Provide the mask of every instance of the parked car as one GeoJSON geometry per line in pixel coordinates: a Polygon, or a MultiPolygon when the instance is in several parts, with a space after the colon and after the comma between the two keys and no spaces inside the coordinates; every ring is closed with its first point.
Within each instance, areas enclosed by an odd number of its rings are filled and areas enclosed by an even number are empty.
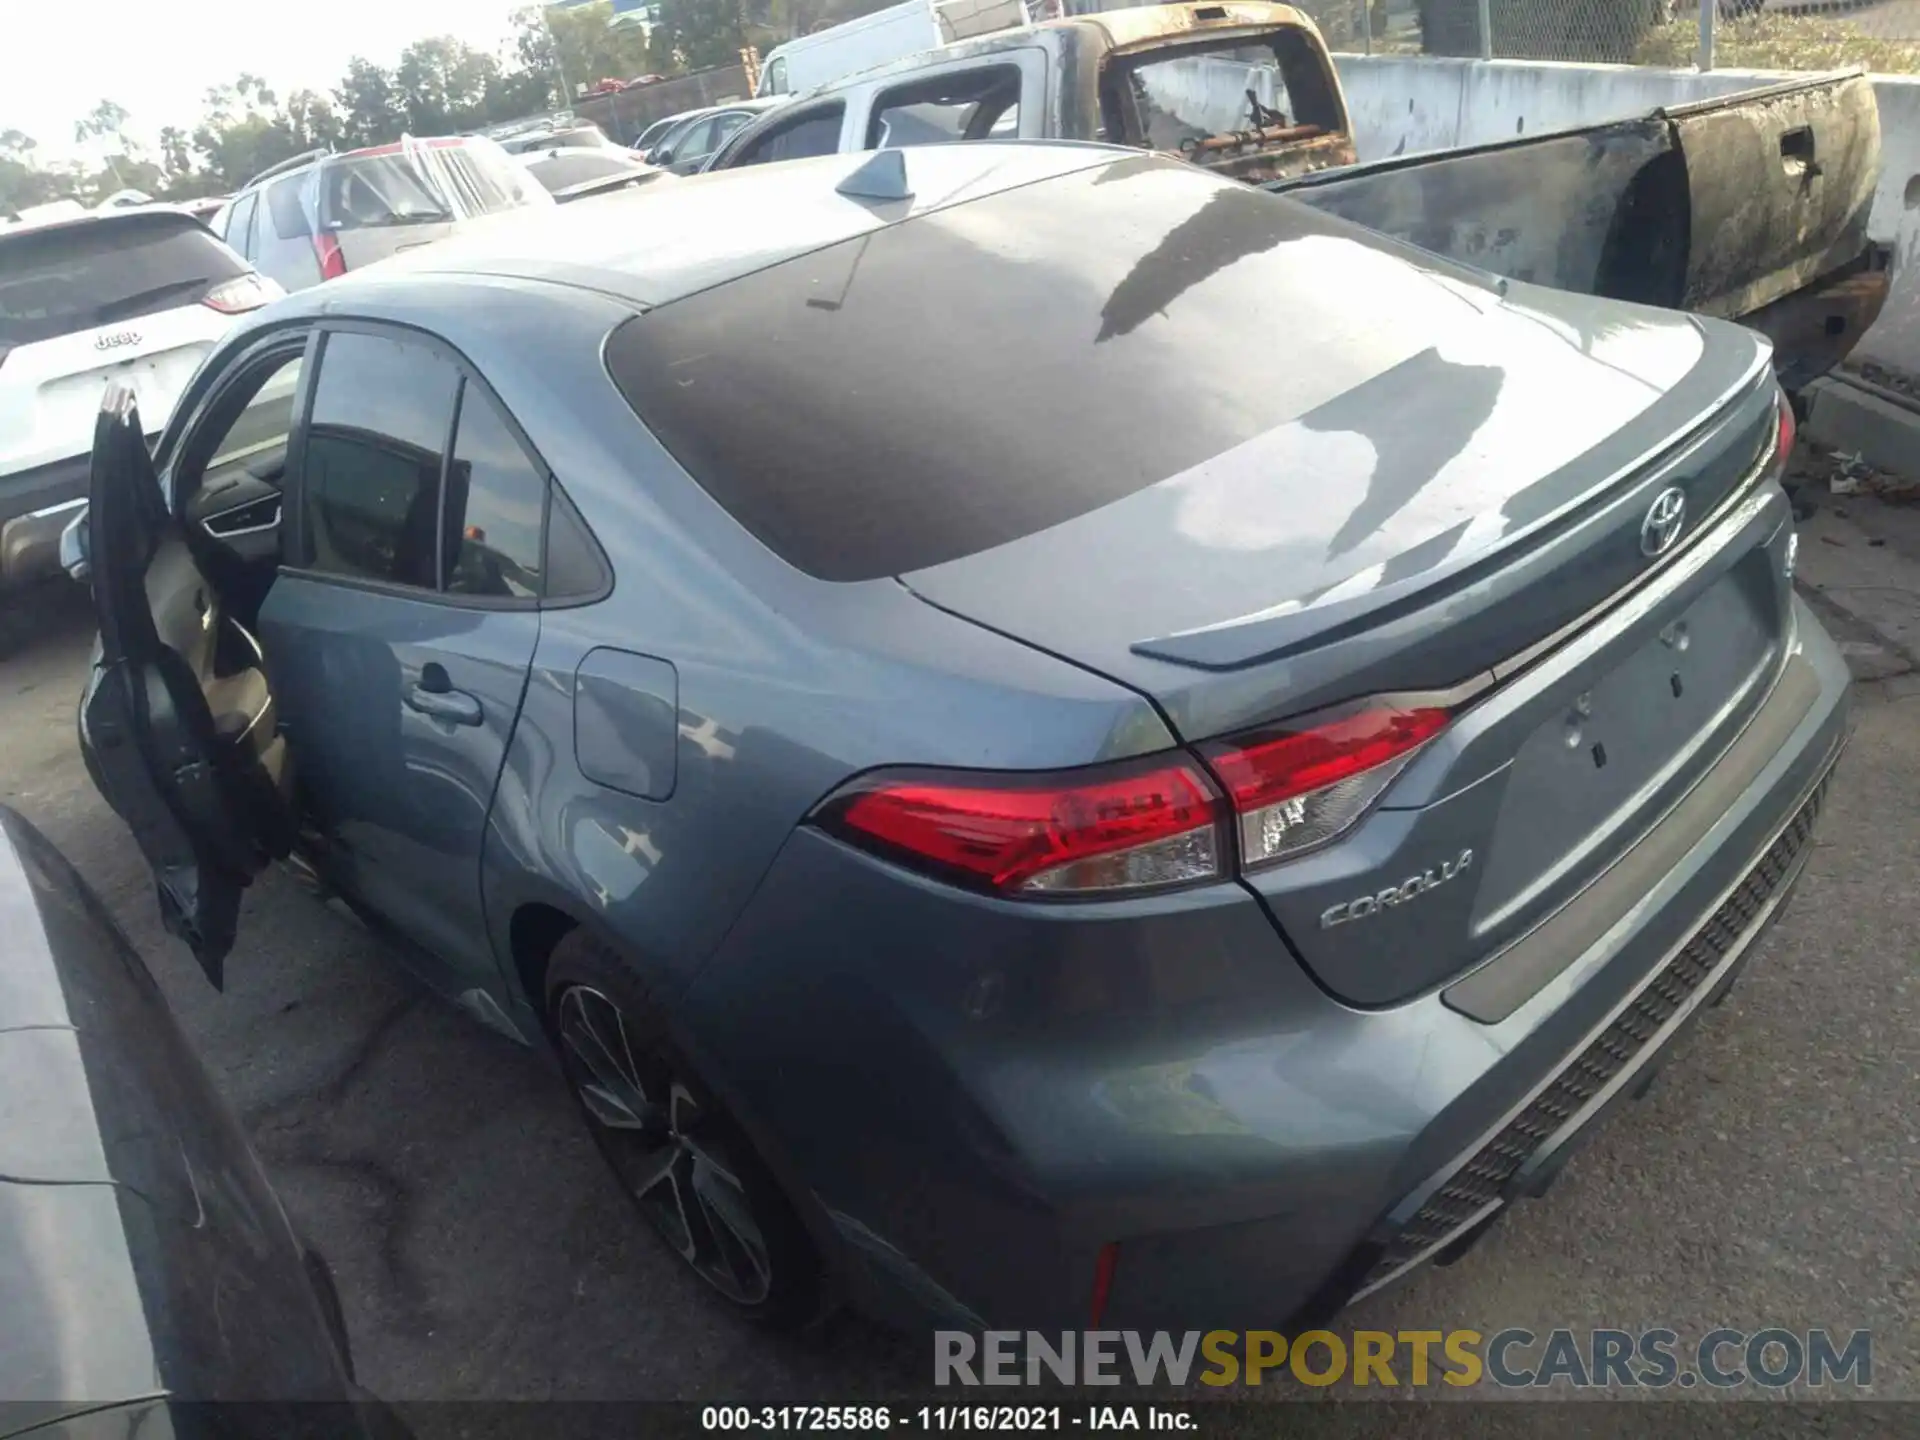
{"type": "Polygon", "coordinates": [[[691,115],[699,113],[698,109],[667,115],[651,122],[632,143],[629,148],[645,157],[665,134],[691,115]]]}
{"type": "Polygon", "coordinates": [[[7,919],[0,997],[0,1286],[0,1435],[205,1435],[203,1402],[236,1402],[223,1411],[217,1433],[245,1437],[404,1437],[404,1426],[357,1386],[342,1309],[325,1261],[297,1237],[237,1122],[191,1049],[141,958],[67,859],[17,813],[0,806],[0,911],[7,919]]]}
{"type": "Polygon", "coordinates": [[[710,157],[732,136],[758,117],[785,104],[784,96],[761,99],[743,100],[693,111],[683,115],[658,140],[646,156],[650,164],[681,174],[695,173],[703,168],[710,157]]]}
{"type": "Polygon", "coordinates": [[[561,204],[622,188],[650,183],[670,175],[668,171],[656,168],[624,148],[589,148],[530,151],[519,157],[525,169],[561,204]]]}
{"type": "Polygon", "coordinates": [[[761,68],[757,93],[765,97],[803,92],[901,57],[979,35],[1016,29],[1029,23],[1029,7],[1021,0],[904,0],[900,3],[794,38],[769,50],[761,68]]]}
{"type": "Polygon", "coordinates": [[[518,155],[544,150],[603,148],[621,149],[597,125],[587,122],[576,122],[566,126],[537,129],[503,139],[499,142],[508,153],[518,155]]]}
{"type": "Polygon", "coordinates": [[[117,208],[92,212],[73,212],[0,228],[0,654],[24,623],[18,593],[22,588],[60,575],[57,549],[61,529],[85,503],[89,449],[99,399],[111,379],[132,387],[153,431],[159,432],[182,389],[236,317],[281,294],[198,221],[171,207],[117,208]]]}
{"type": "Polygon", "coordinates": [[[490,215],[553,203],[551,197],[497,143],[476,135],[402,141],[338,154],[319,152],[297,157],[254,177],[212,222],[214,231],[288,291],[304,289],[407,250],[445,239],[490,215]]]}
{"type": "Polygon", "coordinates": [[[1866,234],[1880,172],[1880,125],[1873,84],[1860,73],[1821,76],[1569,130],[1544,130],[1492,144],[1358,163],[1341,82],[1316,26],[1288,5],[1148,5],[1049,22],[945,47],[830,85],[740,129],[704,167],[715,170],[875,147],[1019,137],[1114,142],[1177,154],[1193,163],[1267,188],[1493,273],[1589,294],[1688,309],[1746,323],[1772,339],[1781,381],[1794,394],[1842,361],[1881,312],[1890,287],[1890,253],[1866,234]]]}
{"type": "Polygon", "coordinates": [[[1368,1292],[1473,1239],[1508,1200],[1539,1190],[1615,1096],[1635,1089],[1746,960],[1799,876],[1849,716],[1847,665],[1790,583],[1797,537],[1780,479],[1794,429],[1760,336],[1715,320],[1505,282],[1181,161],[1109,146],[933,146],[754,169],[640,190],[429,249],[262,312],[210,359],[151,457],[129,396],[102,411],[94,453],[91,564],[102,639],[79,717],[90,772],[151,863],[163,917],[219,984],[234,951],[243,886],[281,855],[385,931],[421,977],[495,1027],[555,1048],[597,1142],[645,1216],[715,1291],[750,1316],[794,1322],[827,1293],[888,1315],[1050,1328],[1278,1324],[1368,1292]],[[299,370],[282,478],[236,470],[225,430],[262,385],[299,370]]]}
{"type": "Polygon", "coordinates": [[[110,210],[150,205],[154,203],[153,197],[146,192],[131,188],[123,188],[103,198],[94,208],[101,210],[110,210]]]}

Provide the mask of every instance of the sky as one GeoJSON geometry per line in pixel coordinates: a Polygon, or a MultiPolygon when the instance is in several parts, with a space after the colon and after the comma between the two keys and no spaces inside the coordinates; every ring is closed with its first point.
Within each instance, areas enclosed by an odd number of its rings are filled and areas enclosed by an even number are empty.
{"type": "Polygon", "coordinates": [[[247,71],[260,75],[281,95],[298,88],[329,90],[356,53],[390,66],[409,42],[426,36],[448,34],[488,50],[507,40],[510,13],[526,0],[229,0],[0,0],[0,130],[19,129],[37,140],[48,160],[74,157],[73,124],[102,98],[112,98],[130,112],[128,135],[150,145],[168,123],[189,128],[199,120],[205,91],[247,71]]]}

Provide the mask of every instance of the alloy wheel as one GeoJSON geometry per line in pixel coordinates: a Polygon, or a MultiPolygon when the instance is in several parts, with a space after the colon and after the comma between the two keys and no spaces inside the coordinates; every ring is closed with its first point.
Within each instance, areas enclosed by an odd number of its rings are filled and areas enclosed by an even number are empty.
{"type": "Polygon", "coordinates": [[[562,1063],[600,1148],[631,1197],[670,1246],[715,1289],[742,1306],[758,1305],[772,1292],[773,1276],[765,1238],[728,1148],[720,1119],[663,1057],[643,1046],[636,1052],[620,1008],[600,990],[576,984],[562,991],[555,1011],[562,1063]]]}

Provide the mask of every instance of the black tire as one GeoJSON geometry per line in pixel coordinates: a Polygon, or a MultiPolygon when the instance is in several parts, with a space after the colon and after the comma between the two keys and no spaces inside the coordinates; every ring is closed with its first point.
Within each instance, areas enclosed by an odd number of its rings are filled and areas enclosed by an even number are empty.
{"type": "Polygon", "coordinates": [[[819,1261],[802,1223],[744,1133],[668,1038],[664,1015],[634,968],[595,936],[575,929],[556,945],[545,976],[547,1020],[570,1090],[604,1159],[629,1197],[663,1242],[740,1315],[773,1329],[795,1329],[815,1317],[821,1292],[819,1261]]]}

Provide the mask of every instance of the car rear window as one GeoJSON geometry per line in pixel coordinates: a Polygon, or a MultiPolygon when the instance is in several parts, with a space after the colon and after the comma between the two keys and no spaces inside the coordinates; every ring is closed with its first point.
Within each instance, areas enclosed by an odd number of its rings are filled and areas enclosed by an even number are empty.
{"type": "Polygon", "coordinates": [[[1119,61],[1103,75],[1103,107],[1109,135],[1137,135],[1149,148],[1174,152],[1190,150],[1208,138],[1252,131],[1308,125],[1330,130],[1340,128],[1344,121],[1317,47],[1296,30],[1287,29],[1256,40],[1215,40],[1148,52],[1144,57],[1119,61]],[[1131,107],[1134,121],[1129,127],[1116,110],[1131,107]]]}
{"type": "Polygon", "coordinates": [[[912,571],[990,549],[1126,497],[1280,425],[1300,412],[1303,381],[1296,326],[1321,285],[1311,254],[1314,237],[1352,233],[1341,222],[1292,201],[1167,161],[1139,157],[925,214],[658,307],[617,327],[606,345],[609,374],[637,414],[681,464],[738,521],[788,562],[821,579],[851,581],[912,571]]]}
{"type": "Polygon", "coordinates": [[[248,272],[246,264],[199,223],[184,215],[153,212],[9,233],[0,231],[0,350],[37,342],[199,302],[215,286],[248,272]]]}
{"type": "Polygon", "coordinates": [[[471,141],[456,145],[408,143],[394,149],[348,156],[320,167],[319,212],[322,228],[336,231],[447,222],[551,200],[549,196],[500,147],[490,142],[471,141]]]}
{"type": "Polygon", "coordinates": [[[619,174],[635,179],[653,173],[623,151],[607,149],[554,154],[535,160],[527,166],[528,172],[551,193],[619,174]]]}

